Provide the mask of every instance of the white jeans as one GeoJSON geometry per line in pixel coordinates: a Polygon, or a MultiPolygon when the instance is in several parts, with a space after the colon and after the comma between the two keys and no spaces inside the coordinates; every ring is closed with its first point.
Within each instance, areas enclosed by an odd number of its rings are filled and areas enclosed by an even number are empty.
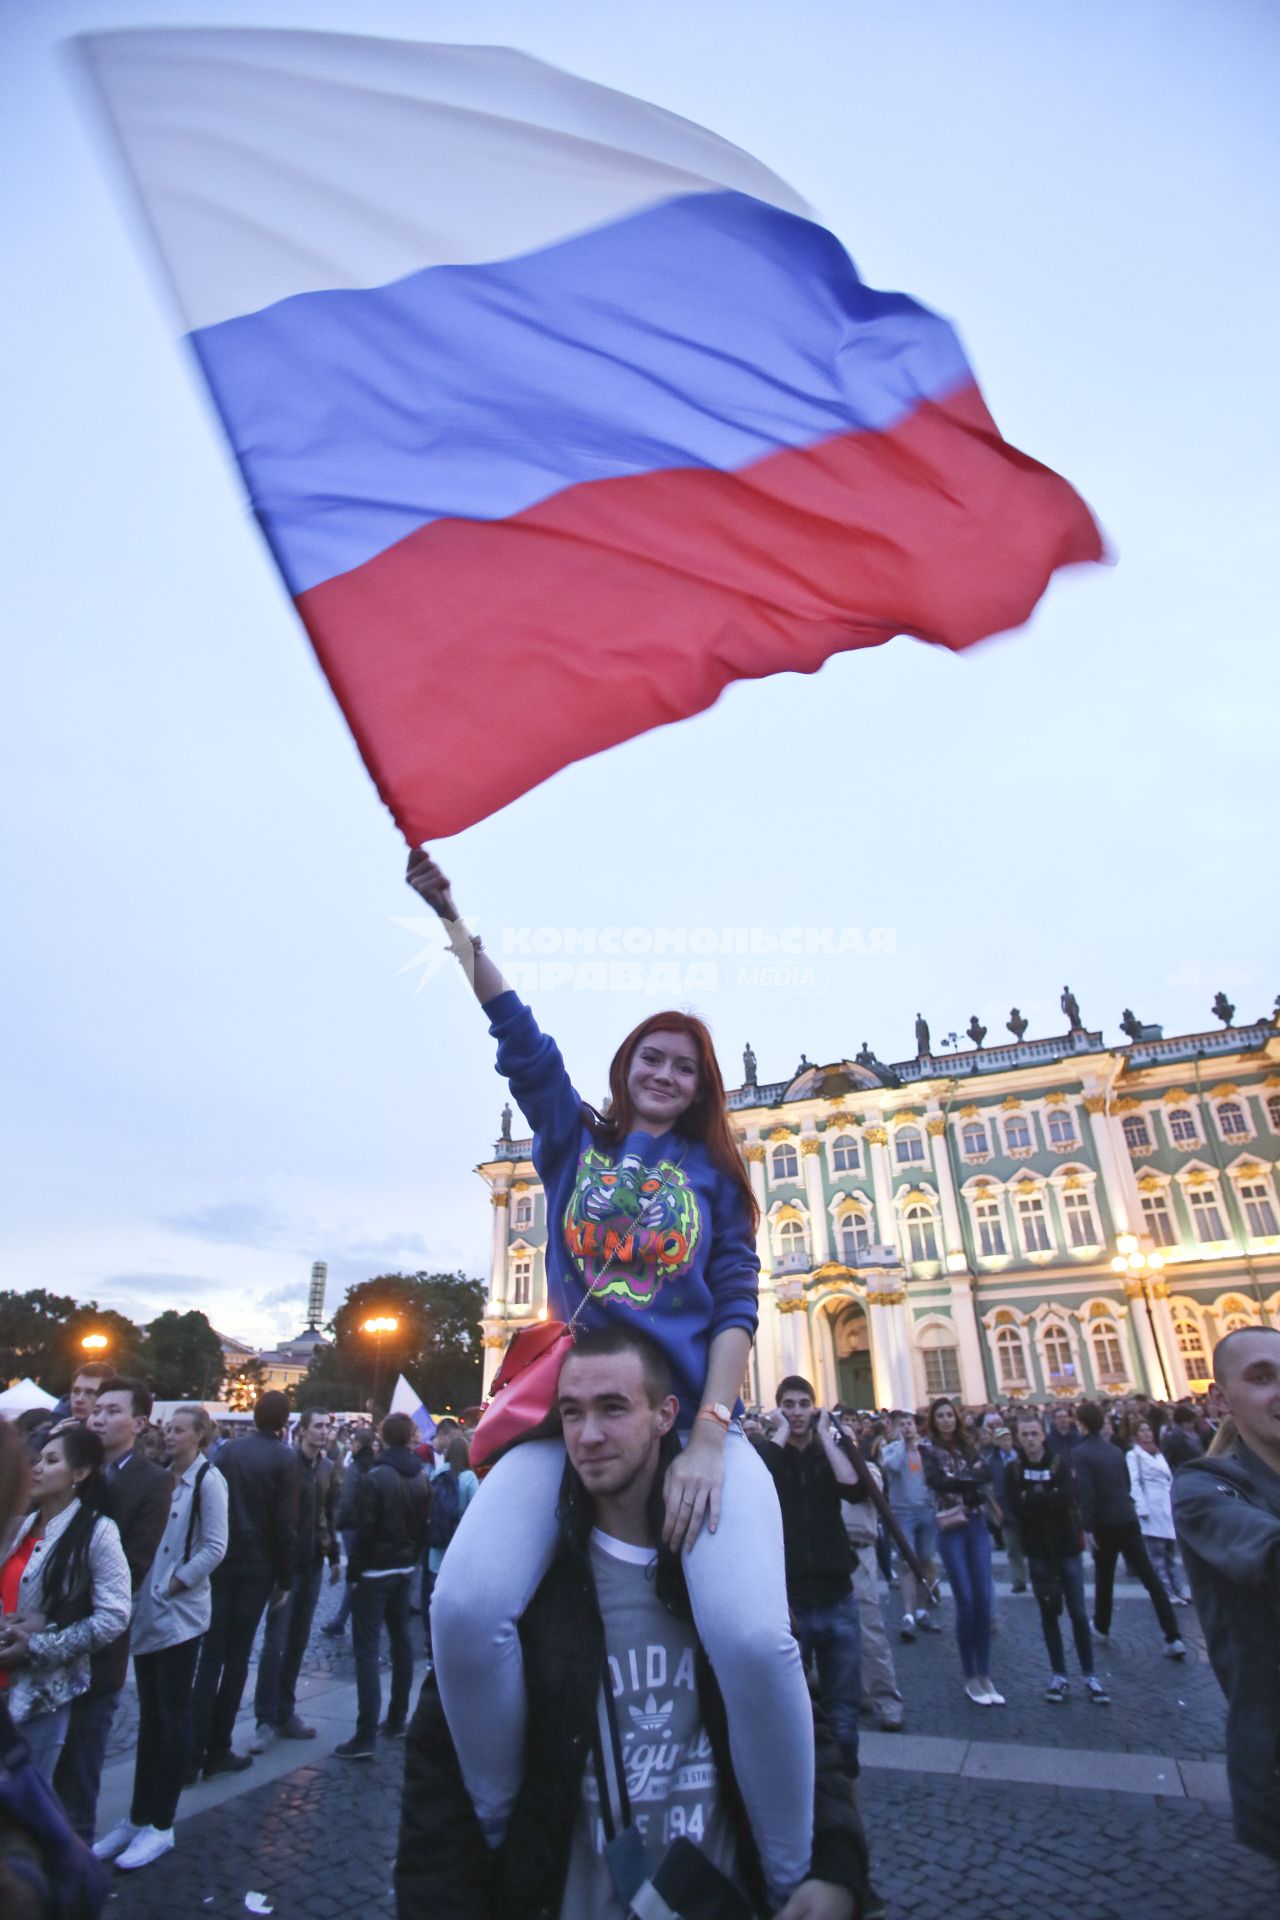
{"type": "MultiPolygon", "coordinates": [[[[714,1536],[704,1526],[683,1559],[694,1622],[725,1701],[733,1767],[771,1892],[785,1899],[809,1873],[813,1826],[814,1748],[812,1709],[787,1603],[781,1512],[771,1477],[746,1437],[734,1431],[726,1440],[721,1516],[714,1536]]],[[[431,1631],[438,1684],[468,1790],[482,1824],[491,1835],[504,1829],[522,1780],[526,1713],[522,1650],[516,1626],[554,1557],[557,1541],[556,1509],[566,1456],[561,1441],[537,1441],[513,1448],[482,1482],[448,1548],[431,1601],[431,1631]]]]}

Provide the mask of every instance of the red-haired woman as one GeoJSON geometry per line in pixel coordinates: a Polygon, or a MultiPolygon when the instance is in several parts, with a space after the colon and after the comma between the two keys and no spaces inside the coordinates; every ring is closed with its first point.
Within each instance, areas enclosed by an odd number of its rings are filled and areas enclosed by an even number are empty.
{"type": "MultiPolygon", "coordinates": [[[[446,877],[419,851],[409,861],[408,881],[440,916],[498,1043],[497,1065],[534,1131],[532,1157],[547,1198],[547,1291],[552,1314],[586,1328],[635,1318],[664,1350],[679,1400],[683,1450],[666,1477],[664,1542],[681,1552],[696,1626],[725,1696],[734,1769],[772,1893],[782,1905],[807,1875],[813,1818],[812,1713],[787,1607],[780,1511],[769,1475],[732,1417],[757,1321],[756,1203],[729,1127],[723,1082],[703,1023],[677,1012],[652,1015],[626,1038],[610,1065],[608,1106],[603,1116],[580,1100],[558,1051],[458,917],[446,877]]],[[[453,1540],[433,1596],[431,1625],[438,1683],[468,1789],[491,1844],[502,1838],[520,1781],[524,1754],[525,1692],[517,1624],[554,1557],[564,1448],[557,1440],[516,1446],[489,1473],[453,1540]]]]}

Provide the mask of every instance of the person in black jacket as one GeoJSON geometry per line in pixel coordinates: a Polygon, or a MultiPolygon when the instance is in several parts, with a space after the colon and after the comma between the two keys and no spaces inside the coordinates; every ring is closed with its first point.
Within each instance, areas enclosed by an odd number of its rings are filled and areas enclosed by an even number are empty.
{"type": "Polygon", "coordinates": [[[1065,1456],[1049,1454],[1043,1422],[1032,1409],[1018,1412],[1017,1458],[1005,1468],[1004,1496],[1026,1553],[1052,1675],[1044,1697],[1055,1704],[1066,1700],[1069,1693],[1060,1618],[1065,1599],[1080,1667],[1092,1704],[1108,1704],[1109,1696],[1096,1676],[1084,1588],[1081,1527],[1072,1472],[1065,1456]]]}
{"type": "Polygon", "coordinates": [[[347,1579],[352,1589],[353,1638],[357,1673],[357,1728],[354,1736],[333,1749],[343,1759],[372,1759],[379,1730],[389,1739],[404,1738],[412,1685],[413,1657],[409,1632],[411,1576],[427,1542],[429,1482],[411,1446],[417,1432],[409,1415],[392,1412],[380,1425],[381,1450],[373,1466],[358,1483],[354,1515],[354,1538],[347,1565],[347,1579]],[[389,1634],[392,1667],[391,1688],[386,1721],[380,1726],[381,1692],[378,1665],[381,1631],[384,1620],[389,1634]]]}
{"type": "Polygon", "coordinates": [[[336,1470],[324,1451],[331,1431],[331,1416],[321,1408],[308,1408],[301,1413],[295,1433],[299,1499],[293,1566],[286,1603],[269,1613],[260,1656],[254,1705],[255,1731],[250,1753],[267,1752],[276,1737],[302,1741],[316,1737],[316,1728],[306,1723],[297,1711],[296,1691],[302,1662],[309,1640],[325,1562],[329,1564],[331,1585],[340,1580],[340,1552],[335,1528],[336,1470]]]}
{"type": "Polygon", "coordinates": [[[207,1778],[249,1767],[253,1756],[234,1753],[231,1743],[257,1628],[267,1605],[279,1606],[287,1600],[294,1564],[298,1514],[298,1462],[284,1440],[290,1409],[284,1393],[269,1389],[254,1405],[254,1432],[221,1448],[214,1463],[228,1482],[228,1552],[212,1577],[212,1618],[201,1649],[193,1696],[192,1781],[201,1765],[207,1778]]]}
{"type": "Polygon", "coordinates": [[[1109,1419],[1101,1407],[1088,1400],[1080,1405],[1076,1417],[1086,1436],[1070,1455],[1085,1536],[1095,1558],[1095,1609],[1093,1626],[1095,1635],[1105,1646],[1110,1636],[1116,1563],[1121,1554],[1129,1571],[1142,1582],[1151,1600],[1165,1639],[1165,1653],[1172,1659],[1182,1659],[1186,1652],[1167,1593],[1147,1553],[1132,1496],[1126,1458],[1108,1439],[1109,1419]]]}
{"type": "MultiPolygon", "coordinates": [[[[671,1868],[676,1836],[749,1897],[743,1911],[771,1913],[752,1835],[735,1783],[723,1700],[693,1627],[679,1556],[659,1546],[664,1522],[662,1479],[679,1443],[672,1431],[677,1406],[663,1355],[641,1331],[617,1325],[582,1336],[562,1368],[559,1403],[568,1458],[561,1492],[559,1549],[519,1624],[530,1697],[524,1774],[505,1838],[491,1850],[472,1808],[433,1676],[427,1678],[410,1731],[394,1888],[400,1920],[618,1920],[647,1877],[671,1868]],[[611,1808],[627,1831],[619,1846],[625,1901],[604,1857],[611,1808]],[[593,1751],[602,1717],[618,1728],[608,1750],[593,1751]]],[[[816,1714],[817,1767],[810,1875],[786,1900],[781,1920],[856,1920],[878,1906],[867,1885],[867,1847],[832,1736],[816,1714]]]]}

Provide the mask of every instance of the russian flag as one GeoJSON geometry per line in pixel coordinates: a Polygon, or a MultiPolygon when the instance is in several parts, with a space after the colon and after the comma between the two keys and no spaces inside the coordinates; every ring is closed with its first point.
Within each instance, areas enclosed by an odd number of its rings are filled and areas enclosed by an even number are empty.
{"type": "Polygon", "coordinates": [[[417,1392],[402,1373],[397,1377],[388,1412],[408,1414],[417,1430],[421,1442],[429,1443],[434,1435],[437,1425],[417,1392]]]}
{"type": "Polygon", "coordinates": [[[956,650],[1027,619],[1058,565],[1102,557],[1092,515],[1065,480],[1003,442],[950,325],[908,297],[868,289],[840,244],[784,183],[751,157],[695,124],[507,49],[414,44],[295,31],[143,30],[92,35],[80,43],[155,236],[262,528],[380,793],[411,844],[460,831],[574,760],[710,706],[731,679],[818,668],[830,654],[908,633],[956,650]]]}

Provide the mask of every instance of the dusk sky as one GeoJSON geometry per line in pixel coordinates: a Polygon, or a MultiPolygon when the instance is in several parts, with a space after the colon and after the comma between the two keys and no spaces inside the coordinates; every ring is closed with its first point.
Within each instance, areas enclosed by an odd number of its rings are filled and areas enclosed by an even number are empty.
{"type": "MultiPolygon", "coordinates": [[[[365,0],[362,34],[511,45],[702,122],[775,168],[841,237],[870,285],[903,289],[953,318],[1002,433],[1072,480],[1105,526],[1117,563],[1058,576],[1030,626],[956,658],[908,639],[834,660],[820,673],[735,686],[711,712],[579,764],[436,851],[496,957],[622,927],[639,947],[664,929],[848,930],[843,953],[817,954],[781,985],[751,979],[749,955],[706,955],[673,997],[710,1019],[731,1085],[750,1040],[764,1081],[869,1044],[885,1060],[911,1054],[917,1008],[939,1042],[976,1012],[998,1039],[1016,1002],[1035,1036],[1063,1031],[1062,985],[1112,1041],[1124,1006],[1173,1033],[1205,1029],[1219,987],[1249,1020],[1271,1011],[1280,983],[1275,854],[1280,387],[1275,378],[1280,14],[1264,3],[858,4],[446,4],[365,0]]],[[[3,574],[5,1023],[0,1092],[0,1288],[50,1287],[136,1316],[200,1306],[222,1331],[265,1343],[301,1326],[310,1261],[329,1260],[331,1311],[350,1283],[393,1268],[487,1272],[490,1210],[472,1168],[491,1149],[504,1096],[482,1019],[402,877],[406,850],[367,777],[264,547],[165,292],[72,87],[59,43],[92,28],[209,23],[349,29],[357,16],[334,0],[49,1],[7,11],[0,33],[0,142],[9,296],[0,315],[7,380],[3,574]]],[[[641,991],[544,983],[528,995],[589,1097],[600,1098],[613,1047],[656,1002],[641,991]]]]}

